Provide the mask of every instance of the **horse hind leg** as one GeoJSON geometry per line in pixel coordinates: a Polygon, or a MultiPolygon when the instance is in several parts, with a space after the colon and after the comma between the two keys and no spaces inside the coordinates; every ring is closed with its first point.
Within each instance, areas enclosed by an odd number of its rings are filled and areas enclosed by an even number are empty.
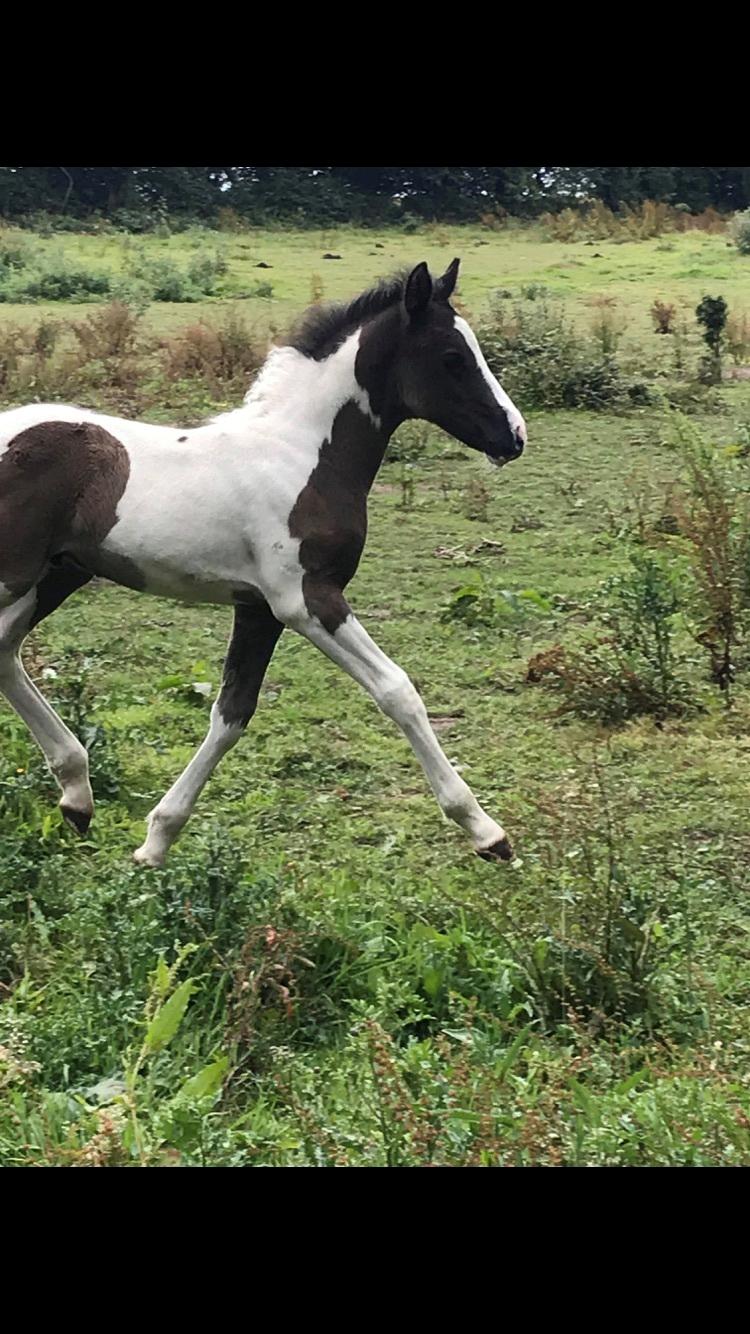
{"type": "Polygon", "coordinates": [[[93,813],[93,799],[88,774],[88,755],[82,744],[66,726],[35,686],[24,669],[20,654],[22,643],[31,628],[58,606],[74,591],[90,579],[90,574],[73,565],[64,562],[51,567],[38,583],[21,596],[12,595],[0,582],[0,691],[29,728],[63,793],[59,805],[64,818],[82,835],[86,832],[93,813]]]}

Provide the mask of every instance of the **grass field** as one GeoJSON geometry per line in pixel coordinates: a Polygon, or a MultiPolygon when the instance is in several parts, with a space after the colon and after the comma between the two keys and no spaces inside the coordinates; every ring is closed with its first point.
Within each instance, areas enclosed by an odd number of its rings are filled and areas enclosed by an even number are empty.
{"type": "MultiPolygon", "coordinates": [[[[166,258],[183,268],[204,252],[221,254],[228,266],[219,295],[195,306],[159,302],[148,311],[148,325],[163,332],[230,302],[233,294],[251,289],[261,280],[272,285],[272,297],[243,300],[243,312],[253,314],[261,325],[282,327],[311,300],[316,275],[322,282],[325,299],[344,299],[399,266],[424,258],[433,271],[442,271],[456,254],[462,258],[461,298],[469,308],[478,310],[490,290],[506,287],[518,292],[523,285],[540,284],[565,301],[574,317],[586,321],[591,297],[603,292],[617,300],[627,318],[629,336],[637,341],[652,331],[648,311],[655,298],[675,300],[690,315],[707,288],[720,290],[730,304],[747,302],[747,266],[723,234],[683,233],[643,241],[615,240],[549,242],[535,229],[499,233],[485,228],[434,224],[411,234],[346,229],[320,232],[255,231],[238,235],[194,230],[168,237],[61,235],[34,239],[34,247],[46,261],[62,255],[66,262],[123,276],[139,254],[151,260],[166,258]],[[272,267],[258,271],[259,262],[272,267]]],[[[33,306],[7,304],[2,312],[3,321],[60,315],[59,303],[34,302],[33,306]]],[[[65,315],[84,314],[87,307],[68,303],[65,315]]]]}
{"type": "MultiPolygon", "coordinates": [[[[626,571],[639,530],[653,532],[681,466],[663,410],[653,404],[624,413],[530,412],[528,453],[501,474],[437,432],[415,463],[388,462],[372,492],[369,545],[349,597],[364,625],[419,686],[443,745],[487,809],[508,828],[519,853],[511,868],[483,864],[441,816],[405,741],[353,683],[291,632],[281,638],[247,737],[219,768],[164,871],[140,871],[129,860],[143,836],[145,816],[203,739],[229,628],[227,611],[162,602],[103,584],[83,590],[27,640],[26,663],[45,693],[90,747],[97,817],[83,842],[61,824],[53,782],[20,720],[0,708],[0,1160],[3,1164],[363,1165],[750,1164],[750,823],[746,814],[750,741],[750,675],[739,671],[729,706],[707,679],[705,655],[680,621],[677,643],[694,707],[671,720],[639,716],[617,728],[558,716],[556,696],[525,681],[529,658],[551,645],[572,643],[595,618],[601,582],[626,571]],[[462,618],[456,609],[460,589],[534,595],[504,615],[462,618]]],[[[692,311],[705,293],[725,296],[731,310],[750,303],[750,265],[719,236],[693,233],[640,242],[551,243],[529,232],[432,226],[412,235],[379,232],[194,234],[142,239],[78,236],[33,240],[79,264],[122,271],[134,246],[184,264],[198,248],[222,248],[229,267],[216,296],[197,304],[151,304],[143,321],[157,335],[234,306],[262,329],[281,328],[323,288],[324,298],[347,297],[400,264],[427,259],[436,272],[461,255],[460,302],[479,318],[491,291],[543,285],[586,333],[595,297],[612,297],[623,322],[622,356],[632,365],[667,363],[669,338],[655,338],[648,310],[656,298],[672,301],[692,324],[690,358],[699,355],[692,311]],[[260,276],[274,286],[271,297],[238,298],[260,276]]],[[[744,440],[750,423],[749,381],[728,380],[695,426],[720,450],[744,440]]],[[[92,306],[0,304],[0,324],[84,317],[92,306]]],[[[674,548],[654,538],[667,561],[674,548]]]]}

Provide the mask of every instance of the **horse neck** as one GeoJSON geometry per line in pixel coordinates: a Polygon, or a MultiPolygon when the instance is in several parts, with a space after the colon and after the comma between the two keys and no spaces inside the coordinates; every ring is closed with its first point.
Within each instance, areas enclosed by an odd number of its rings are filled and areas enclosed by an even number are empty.
{"type": "Polygon", "coordinates": [[[317,360],[291,347],[276,348],[271,354],[246,398],[243,412],[266,425],[295,431],[305,438],[316,437],[342,479],[354,489],[370,488],[380,466],[390,437],[401,418],[389,405],[388,382],[388,354],[370,334],[369,325],[358,329],[327,357],[317,360]]]}

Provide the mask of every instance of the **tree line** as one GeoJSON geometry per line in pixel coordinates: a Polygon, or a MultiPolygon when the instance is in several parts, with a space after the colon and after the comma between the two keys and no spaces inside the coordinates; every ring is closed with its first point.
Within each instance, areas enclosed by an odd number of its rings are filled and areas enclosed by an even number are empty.
{"type": "Polygon", "coordinates": [[[679,205],[697,214],[710,206],[721,212],[750,208],[750,167],[545,167],[281,167],[221,166],[153,167],[0,166],[0,216],[12,222],[42,212],[76,220],[104,216],[126,223],[160,215],[215,222],[221,210],[232,209],[246,223],[303,222],[314,225],[349,221],[377,225],[408,215],[445,221],[473,220],[490,211],[528,218],[597,200],[616,211],[648,199],[679,205]]]}

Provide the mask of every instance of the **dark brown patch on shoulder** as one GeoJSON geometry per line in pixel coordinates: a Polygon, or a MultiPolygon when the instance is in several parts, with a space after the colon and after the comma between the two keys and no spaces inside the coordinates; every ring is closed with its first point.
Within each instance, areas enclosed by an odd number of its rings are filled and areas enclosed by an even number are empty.
{"type": "Polygon", "coordinates": [[[93,568],[90,561],[117,520],[117,507],[129,478],[129,458],[123,444],[101,426],[88,422],[49,421],[31,426],[14,438],[0,459],[0,580],[13,591],[22,594],[36,583],[51,558],[68,552],[86,569],[93,568]]]}
{"type": "Polygon", "coordinates": [[[367,495],[384,453],[385,439],[372,420],[350,401],[342,407],[335,419],[330,438],[323,442],[317,464],[288,517],[290,535],[300,540],[300,562],[304,570],[303,593],[308,611],[319,618],[329,633],[334,633],[350,611],[341,593],[356,572],[365,542],[367,529],[367,495]]]}
{"type": "Polygon", "coordinates": [[[183,443],[187,441],[188,437],[186,435],[182,435],[184,436],[178,438],[178,443],[183,443]]]}

